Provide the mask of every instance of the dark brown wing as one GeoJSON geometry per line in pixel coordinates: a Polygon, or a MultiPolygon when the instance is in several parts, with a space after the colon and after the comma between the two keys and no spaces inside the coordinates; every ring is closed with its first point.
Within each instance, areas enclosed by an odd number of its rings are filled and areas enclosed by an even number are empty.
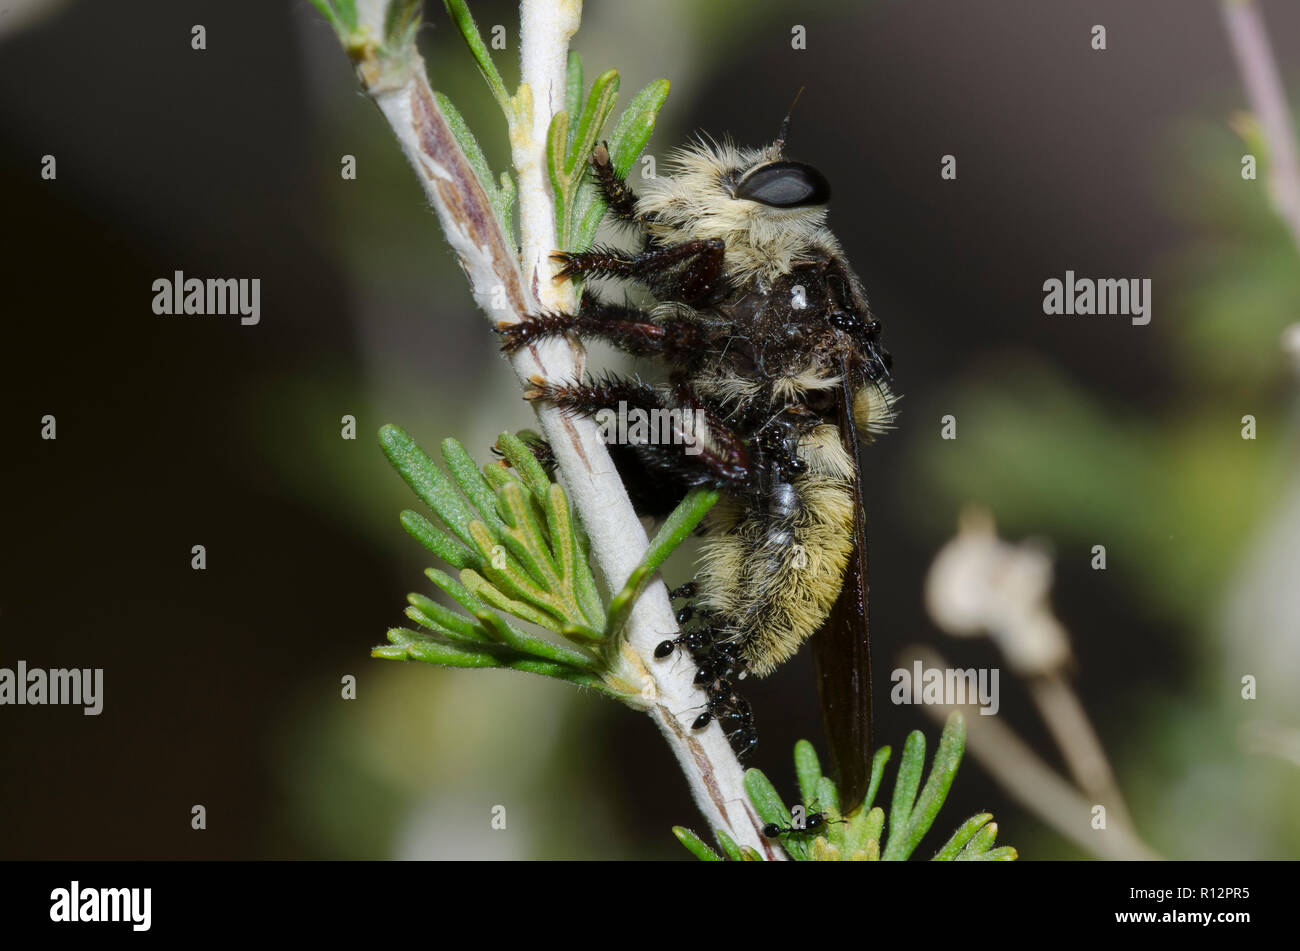
{"type": "Polygon", "coordinates": [[[853,417],[853,395],[848,365],[842,361],[841,372],[843,383],[837,398],[839,427],[842,443],[856,465],[857,477],[854,481],[854,551],[848,564],[841,591],[823,627],[813,638],[813,654],[816,667],[824,730],[829,748],[830,775],[837,781],[842,815],[850,813],[864,801],[869,784],[872,737],[872,705],[869,637],[866,524],[861,489],[863,474],[859,443],[853,417]]]}

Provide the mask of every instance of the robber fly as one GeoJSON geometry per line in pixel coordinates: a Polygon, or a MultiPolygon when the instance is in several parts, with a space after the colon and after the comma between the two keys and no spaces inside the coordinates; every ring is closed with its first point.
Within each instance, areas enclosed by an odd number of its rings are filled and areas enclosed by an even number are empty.
{"type": "Polygon", "coordinates": [[[756,744],[752,715],[734,689],[744,675],[766,676],[813,636],[824,722],[846,814],[864,798],[868,779],[871,710],[864,510],[859,449],[893,427],[895,415],[890,356],[880,343],[881,327],[869,310],[864,289],[826,223],[830,186],[821,171],[784,155],[788,117],[776,142],[763,149],[747,149],[701,140],[673,154],[668,174],[645,181],[639,197],[613,168],[606,145],[595,148],[590,165],[616,219],[639,231],[642,241],[636,253],[602,245],[581,253],[556,253],[560,279],[616,278],[645,286],[657,303],[648,309],[601,299],[588,289],[576,314],[545,313],[499,328],[508,352],[548,337],[568,335],[605,341],[632,354],[659,360],[671,371],[666,386],[610,375],[560,383],[535,380],[525,395],[575,414],[594,416],[603,410],[680,411],[680,418],[698,420],[693,443],[611,445],[612,454],[639,513],[664,516],[691,486],[717,487],[723,496],[706,518],[699,573],[679,617],[697,626],[655,652],[663,658],[678,644],[690,650],[710,702],[701,726],[719,719],[739,751],[756,744]]]}

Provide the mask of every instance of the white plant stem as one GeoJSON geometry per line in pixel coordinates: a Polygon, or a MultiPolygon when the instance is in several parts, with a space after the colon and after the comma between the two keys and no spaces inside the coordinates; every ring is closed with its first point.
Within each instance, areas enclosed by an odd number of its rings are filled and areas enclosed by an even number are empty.
{"type": "MultiPolygon", "coordinates": [[[[580,0],[523,0],[521,7],[521,83],[509,135],[517,179],[521,250],[517,257],[511,237],[503,235],[484,192],[440,112],[427,81],[424,61],[414,52],[397,75],[359,63],[361,81],[388,121],[438,216],[446,236],[468,278],[474,298],[490,320],[513,322],[540,310],[572,310],[578,301],[570,283],[553,281],[555,268],[549,256],[557,247],[554,204],[546,166],[546,139],[553,115],[564,108],[568,44],[581,19],[580,0]]],[[[751,846],[769,859],[785,858],[780,847],[761,836],[762,821],[755,813],[744,789],[742,768],[717,722],[696,733],[689,726],[704,704],[703,693],[693,685],[694,667],[686,658],[653,659],[654,646],[678,630],[664,583],[656,580],[635,604],[626,629],[620,676],[641,686],[641,704],[657,725],[676,756],[709,829],[722,828],[739,844],[751,846]]],[[[539,406],[538,420],[555,456],[562,482],[590,538],[592,558],[612,591],[618,591],[645,553],[649,542],[593,421],[568,417],[551,407],[539,406]]],[[[581,348],[564,340],[547,340],[514,354],[511,361],[519,379],[571,380],[581,376],[585,360],[581,348]]],[[[382,36],[382,3],[361,10],[372,35],[382,36]]]]}

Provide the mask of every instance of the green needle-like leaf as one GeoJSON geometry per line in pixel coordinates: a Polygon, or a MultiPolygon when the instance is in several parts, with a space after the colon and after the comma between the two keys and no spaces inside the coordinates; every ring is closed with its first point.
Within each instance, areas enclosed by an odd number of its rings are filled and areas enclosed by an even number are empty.
{"type": "Polygon", "coordinates": [[[541,501],[545,499],[552,483],[524,440],[515,434],[503,433],[498,437],[496,445],[526,487],[541,501]]]}
{"type": "Polygon", "coordinates": [[[419,593],[409,593],[408,598],[408,613],[412,609],[453,638],[469,641],[489,642],[491,639],[485,630],[473,620],[447,608],[433,600],[419,593]]]}
{"type": "Polygon", "coordinates": [[[464,495],[473,503],[489,526],[499,533],[503,527],[502,519],[498,514],[497,497],[481,473],[477,464],[460,443],[448,437],[442,444],[442,454],[449,471],[464,495]]]}
{"type": "Polygon", "coordinates": [[[490,637],[523,653],[552,660],[580,668],[594,669],[598,663],[594,658],[566,646],[555,644],[538,637],[524,633],[496,614],[479,598],[462,584],[439,570],[431,568],[424,573],[433,583],[460,604],[476,618],[490,637]]]}
{"type": "Polygon", "coordinates": [[[548,629],[555,630],[557,622],[553,617],[525,600],[513,598],[502,591],[502,587],[515,588],[516,586],[508,583],[506,574],[500,572],[494,573],[494,581],[489,581],[473,569],[466,569],[460,573],[460,579],[466,588],[487,605],[526,621],[548,629]]]}
{"type": "MultiPolygon", "coordinates": [[[[933,823],[947,795],[959,766],[964,748],[965,730],[964,719],[959,712],[954,712],[948,719],[925,786],[914,805],[909,802],[908,815],[902,825],[897,824],[895,810],[899,808],[898,791],[905,783],[915,790],[914,776],[909,770],[909,751],[918,732],[909,737],[895,792],[895,803],[891,811],[891,824],[889,838],[884,856],[885,860],[902,860],[910,856],[933,823]]],[[[920,758],[924,756],[924,739],[919,742],[920,758]]]]}
{"type": "Polygon", "coordinates": [[[595,590],[586,555],[578,541],[574,523],[565,493],[558,485],[552,485],[547,497],[545,508],[548,529],[553,545],[556,566],[562,575],[567,616],[570,623],[589,628],[593,634],[600,636],[605,627],[606,617],[595,590]]]}
{"type": "Polygon", "coordinates": [[[372,649],[372,656],[390,659],[413,659],[442,666],[463,667],[498,667],[502,665],[503,656],[488,649],[477,650],[461,645],[453,645],[408,629],[395,628],[387,631],[391,646],[382,646],[372,649]]]}
{"type": "MultiPolygon", "coordinates": [[[[484,478],[498,495],[512,485],[525,485],[514,470],[503,465],[488,465],[481,468],[484,478]]],[[[528,496],[534,516],[538,520],[539,524],[545,521],[545,513],[542,500],[535,495],[525,486],[525,490],[528,496]]]]}
{"type": "Polygon", "coordinates": [[[969,860],[974,861],[1014,861],[1018,859],[1018,852],[1014,847],[1004,846],[1005,847],[994,848],[976,856],[972,856],[969,860]]]}
{"type": "Polygon", "coordinates": [[[905,744],[890,809],[888,840],[883,856],[884,860],[901,860],[907,857],[903,844],[923,772],[926,746],[924,735],[918,729],[909,735],[905,744]]]}
{"type": "Polygon", "coordinates": [[[476,138],[469,128],[462,115],[447,96],[435,91],[434,95],[440,112],[474,172],[477,180],[484,191],[502,228],[502,233],[509,238],[513,235],[512,214],[515,197],[513,180],[507,174],[502,173],[500,187],[496,184],[488,162],[476,138]]]}
{"type": "MultiPolygon", "coordinates": [[[[566,84],[565,111],[568,115],[577,115],[581,105],[581,101],[583,85],[583,68],[580,56],[577,52],[570,50],[566,70],[566,84]]],[[[567,152],[571,147],[571,134],[565,144],[567,152]]]]}
{"type": "Polygon", "coordinates": [[[514,180],[508,172],[501,172],[500,180],[493,205],[502,226],[502,232],[508,242],[514,240],[513,210],[517,195],[517,191],[514,180]]]}
{"type": "Polygon", "coordinates": [[[407,433],[394,425],[386,425],[379,430],[381,445],[390,462],[411,488],[467,546],[473,547],[474,543],[468,524],[477,517],[473,509],[459,496],[453,483],[419,447],[407,433]]]}
{"type": "MultiPolygon", "coordinates": [[[[753,768],[746,770],[744,777],[745,788],[754,807],[760,818],[766,823],[772,823],[782,828],[790,828],[792,824],[792,814],[785,805],[774,786],[761,770],[753,768]]],[[[784,837],[783,844],[786,852],[797,861],[807,859],[807,846],[796,833],[784,837]]]]}
{"type": "Polygon", "coordinates": [[[873,757],[872,771],[867,794],[862,808],[869,809],[873,806],[877,792],[882,781],[884,770],[892,752],[891,747],[885,746],[877,750],[873,757]]]}
{"type": "Polygon", "coordinates": [[[576,649],[561,645],[521,632],[492,611],[485,609],[473,613],[477,620],[496,638],[522,652],[544,659],[548,659],[585,670],[597,670],[601,666],[597,659],[576,649]]]}
{"type": "Polygon", "coordinates": [[[745,771],[744,782],[746,790],[755,809],[764,822],[787,826],[791,823],[791,815],[774,786],[762,771],[756,768],[750,768],[745,771]]]}
{"type": "Polygon", "coordinates": [[[472,648],[479,647],[491,642],[486,638],[475,633],[467,636],[461,628],[443,625],[431,615],[427,614],[415,605],[408,605],[404,612],[408,618],[451,641],[461,642],[472,648]]]}
{"type": "Polygon", "coordinates": [[[494,64],[490,53],[464,0],[444,0],[447,11],[464,38],[484,79],[503,112],[508,118],[513,115],[514,108],[510,96],[502,79],[494,64]]]}
{"type": "Polygon", "coordinates": [[[974,835],[992,819],[992,813],[981,813],[971,818],[955,831],[948,841],[940,849],[934,857],[933,861],[950,861],[956,858],[957,854],[964,848],[974,835]]]}
{"type": "MultiPolygon", "coordinates": [[[[483,522],[471,522],[470,529],[476,541],[476,551],[483,562],[475,572],[512,600],[519,600],[539,608],[545,612],[555,609],[555,598],[548,593],[549,587],[547,582],[536,582],[532,571],[521,565],[521,558],[518,553],[525,547],[515,538],[503,533],[500,543],[490,535],[483,522]]],[[[527,553],[523,552],[523,560],[527,560],[527,553]]]]}
{"type": "Polygon", "coordinates": [[[620,176],[626,176],[644,149],[653,131],[658,114],[671,89],[667,79],[654,80],[635,95],[618,120],[609,138],[609,148],[613,167],[620,176]]]}
{"type": "Polygon", "coordinates": [[[880,860],[880,840],[882,836],[885,818],[884,810],[877,806],[869,810],[866,814],[861,833],[864,851],[868,860],[875,861],[880,860]]]}
{"type": "Polygon", "coordinates": [[[740,850],[732,838],[723,829],[714,829],[715,838],[726,856],[733,861],[741,861],[742,858],[740,850]]]}
{"type": "Polygon", "coordinates": [[[620,82],[618,70],[610,69],[599,75],[593,83],[574,135],[573,147],[566,158],[564,170],[566,178],[573,181],[575,171],[583,172],[602,128],[607,120],[617,98],[620,82]]]}
{"type": "Polygon", "coordinates": [[[801,800],[806,808],[811,808],[817,794],[817,786],[822,777],[819,759],[814,746],[808,740],[799,740],[794,747],[794,759],[801,800]]]}
{"type": "MultiPolygon", "coordinates": [[[[609,151],[613,168],[621,176],[626,177],[646,146],[654,128],[657,116],[669,92],[668,80],[656,80],[645,87],[636,95],[620,117],[609,139],[609,151]]],[[[575,203],[571,236],[573,249],[584,249],[590,246],[606,209],[606,203],[600,189],[588,178],[579,189],[575,203]]]]}
{"type": "Polygon", "coordinates": [[[459,582],[437,568],[427,568],[425,574],[431,582],[467,610],[473,613],[486,610],[486,605],[459,582]]]}
{"type": "Polygon", "coordinates": [[[599,676],[558,663],[518,655],[511,652],[488,649],[474,650],[461,645],[449,644],[409,629],[395,628],[387,632],[391,644],[377,647],[372,650],[372,657],[399,660],[409,659],[446,667],[483,668],[497,667],[542,675],[588,687],[609,695],[615,695],[599,676]]]}
{"type": "Polygon", "coordinates": [[[962,861],[977,859],[992,848],[996,840],[998,827],[996,822],[988,822],[977,831],[957,856],[955,860],[962,861]]]}
{"type": "Polygon", "coordinates": [[[817,793],[812,805],[819,810],[832,813],[838,816],[840,807],[838,790],[833,780],[829,777],[823,776],[817,783],[817,793]]]}
{"type": "Polygon", "coordinates": [[[559,112],[554,115],[548,132],[547,147],[547,169],[553,192],[555,209],[557,232],[562,246],[566,228],[570,215],[570,203],[571,191],[568,174],[566,170],[570,133],[569,112],[559,112]]]}
{"type": "Polygon", "coordinates": [[[591,628],[603,634],[607,627],[607,616],[596,588],[594,578],[590,566],[586,538],[580,526],[575,525],[574,538],[574,589],[579,605],[591,628]]]}
{"type": "MultiPolygon", "coordinates": [[[[933,824],[949,792],[964,751],[965,729],[964,719],[960,712],[954,711],[947,721],[925,785],[912,811],[902,846],[905,851],[903,857],[910,856],[933,824]]],[[[892,830],[889,846],[893,848],[897,830],[892,830]]]]}
{"type": "Polygon", "coordinates": [[[699,838],[693,831],[681,826],[673,826],[672,830],[677,839],[685,848],[702,861],[723,861],[722,857],[699,838]]]}
{"type": "MultiPolygon", "coordinates": [[[[556,220],[561,246],[567,250],[584,250],[590,246],[606,207],[602,190],[588,172],[588,161],[612,110],[618,94],[619,78],[617,70],[607,70],[594,81],[585,104],[580,108],[582,69],[580,60],[571,57],[566,82],[566,110],[555,115],[548,133],[548,166],[556,201],[556,220]]],[[[641,90],[620,117],[609,139],[611,164],[620,175],[625,176],[645,147],[653,130],[657,114],[667,96],[669,87],[666,80],[657,80],[641,90]]]]}
{"type": "Polygon", "coordinates": [[[423,546],[445,562],[457,568],[478,567],[481,559],[477,553],[466,548],[414,511],[404,510],[400,516],[400,521],[406,531],[419,541],[423,546]]]}
{"type": "Polygon", "coordinates": [[[719,493],[715,490],[693,489],[668,517],[651,543],[638,567],[631,573],[618,594],[611,600],[606,636],[613,637],[621,631],[636,601],[644,590],[654,572],[663,562],[691,533],[718,499],[719,493]]]}
{"type": "Polygon", "coordinates": [[[507,573],[529,587],[541,590],[548,608],[563,618],[563,610],[558,589],[560,581],[559,571],[547,548],[545,537],[520,484],[516,482],[502,488],[499,496],[501,513],[506,525],[498,538],[513,559],[496,557],[496,544],[498,540],[484,528],[480,530],[470,526],[481,549],[485,543],[494,556],[483,568],[483,573],[496,580],[496,573],[507,573]]]}
{"type": "Polygon", "coordinates": [[[865,810],[860,808],[843,824],[842,847],[844,853],[852,859],[859,853],[866,852],[869,839],[878,839],[881,829],[873,825],[875,816],[879,816],[880,822],[883,826],[883,811],[878,808],[865,810]]]}
{"type": "Polygon", "coordinates": [[[838,848],[842,848],[848,843],[849,824],[839,821],[841,814],[838,790],[833,780],[829,777],[823,776],[817,783],[817,794],[809,811],[819,811],[826,814],[828,821],[823,835],[838,848]]]}
{"type": "MultiPolygon", "coordinates": [[[[566,494],[558,484],[552,484],[543,504],[544,522],[536,522],[529,506],[530,500],[525,495],[522,485],[511,489],[512,512],[517,509],[521,518],[528,518],[540,538],[544,524],[546,536],[553,540],[553,551],[542,550],[552,571],[556,572],[556,579],[571,582],[577,556],[572,519],[566,494]]],[[[572,593],[571,588],[563,592],[567,595],[572,593]]]]}
{"type": "MultiPolygon", "coordinates": [[[[606,621],[587,559],[586,543],[561,487],[550,482],[523,440],[505,435],[500,441],[515,468],[496,466],[479,467],[459,442],[448,439],[441,448],[451,479],[400,428],[388,426],[380,430],[381,445],[403,477],[470,548],[414,512],[403,513],[402,523],[423,545],[460,570],[460,583],[433,569],[428,576],[466,608],[478,621],[450,622],[447,614],[415,603],[407,613],[414,621],[451,639],[494,638],[528,655],[556,659],[588,670],[600,662],[592,653],[576,652],[524,634],[495,614],[494,608],[559,633],[582,645],[600,642],[606,621]]],[[[620,692],[624,685],[617,678],[610,680],[620,692]]]]}

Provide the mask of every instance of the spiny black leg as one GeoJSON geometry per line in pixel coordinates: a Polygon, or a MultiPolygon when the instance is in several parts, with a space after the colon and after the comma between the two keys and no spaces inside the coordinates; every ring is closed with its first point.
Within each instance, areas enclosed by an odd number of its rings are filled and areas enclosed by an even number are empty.
{"type": "Polygon", "coordinates": [[[572,334],[587,339],[601,339],[627,352],[641,356],[667,354],[679,360],[688,359],[700,353],[700,328],[692,320],[672,319],[656,322],[644,311],[629,305],[604,302],[588,292],[577,315],[549,312],[530,317],[515,323],[499,323],[496,329],[503,339],[502,350],[512,353],[538,340],[572,334]]]}
{"type": "Polygon", "coordinates": [[[602,142],[593,149],[591,164],[593,173],[605,196],[609,209],[618,217],[625,220],[634,220],[637,197],[627,184],[625,179],[613,168],[608,149],[607,143],[602,142]]]}
{"type": "Polygon", "coordinates": [[[604,339],[635,354],[646,355],[660,352],[664,330],[650,320],[649,314],[632,306],[607,303],[587,294],[577,314],[546,312],[526,318],[516,323],[499,322],[496,329],[503,339],[502,350],[511,354],[537,340],[574,334],[584,338],[604,339]]]}
{"type": "Polygon", "coordinates": [[[529,380],[530,386],[523,395],[527,400],[548,402],[575,415],[594,416],[602,409],[617,407],[621,401],[628,409],[647,412],[664,409],[662,394],[652,386],[638,379],[630,379],[606,373],[603,377],[582,382],[551,382],[535,376],[529,380]]]}
{"type": "Polygon", "coordinates": [[[599,380],[582,383],[552,383],[534,376],[524,398],[544,401],[577,415],[596,416],[604,409],[614,413],[627,412],[630,417],[611,435],[618,439],[639,434],[652,441],[616,442],[633,450],[644,465],[678,480],[683,486],[740,484],[751,478],[750,458],[740,437],[709,409],[697,403],[684,386],[674,388],[674,402],[670,405],[660,391],[644,382],[608,375],[599,380]],[[638,428],[633,412],[647,423],[638,428]]]}
{"type": "Polygon", "coordinates": [[[550,257],[562,265],[556,279],[572,278],[605,277],[628,279],[650,286],[659,298],[692,303],[707,300],[722,288],[725,242],[720,239],[701,239],[631,254],[614,248],[596,247],[586,252],[555,252],[550,257]]]}

